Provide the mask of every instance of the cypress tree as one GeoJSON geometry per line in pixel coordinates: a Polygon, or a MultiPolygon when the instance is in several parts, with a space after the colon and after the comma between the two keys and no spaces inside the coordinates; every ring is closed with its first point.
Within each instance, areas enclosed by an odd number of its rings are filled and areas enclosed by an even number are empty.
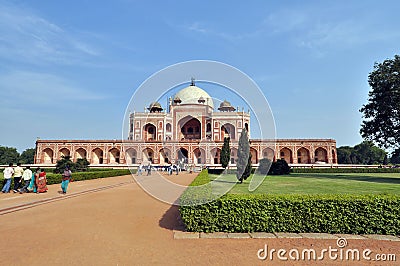
{"type": "MultiPolygon", "coordinates": [[[[250,150],[250,145],[248,137],[247,129],[243,129],[240,136],[239,140],[238,149],[237,170],[236,176],[240,183],[242,183],[244,178],[244,175],[248,166],[249,162],[250,150]]],[[[251,157],[250,160],[251,162],[251,157]]],[[[251,163],[250,166],[251,168],[251,163]]]]}
{"type": "Polygon", "coordinates": [[[225,137],[224,139],[224,143],[220,154],[220,160],[223,168],[225,168],[229,165],[230,157],[230,151],[231,153],[230,146],[230,139],[229,137],[225,137]]]}

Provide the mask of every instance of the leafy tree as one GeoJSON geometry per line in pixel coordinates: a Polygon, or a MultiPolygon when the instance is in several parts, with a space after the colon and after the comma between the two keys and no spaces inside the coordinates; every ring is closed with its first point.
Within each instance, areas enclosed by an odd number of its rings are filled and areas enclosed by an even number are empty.
{"type": "Polygon", "coordinates": [[[364,139],[376,142],[380,146],[384,148],[393,148],[400,147],[400,56],[395,54],[394,59],[388,59],[380,63],[375,63],[374,70],[368,75],[368,82],[371,88],[369,94],[368,103],[364,105],[360,110],[363,114],[364,119],[362,123],[360,131],[361,135],[364,139]]]}
{"type": "Polygon", "coordinates": [[[90,165],[89,161],[85,158],[78,158],[75,164],[75,167],[76,171],[87,171],[89,165],[90,165]]]}
{"type": "Polygon", "coordinates": [[[272,163],[270,170],[268,174],[273,175],[285,175],[290,174],[290,167],[286,161],[284,160],[286,159],[278,159],[277,161],[272,163]]]}
{"type": "Polygon", "coordinates": [[[230,139],[229,137],[225,137],[224,139],[224,143],[220,154],[220,161],[222,165],[223,168],[225,168],[229,165],[230,159],[230,151],[231,153],[230,144],[230,139]]]}
{"type": "Polygon", "coordinates": [[[259,166],[257,170],[261,175],[267,175],[271,167],[272,162],[268,158],[264,158],[259,161],[259,166]]]}
{"type": "Polygon", "coordinates": [[[373,144],[371,141],[363,141],[363,142],[355,146],[354,147],[354,152],[357,158],[357,162],[355,163],[362,164],[366,164],[370,165],[375,164],[382,164],[386,155],[386,152],[373,144]]]}
{"type": "Polygon", "coordinates": [[[391,155],[390,162],[393,164],[400,164],[400,148],[397,148],[391,155]]]}
{"type": "Polygon", "coordinates": [[[62,173],[65,169],[68,166],[72,172],[76,170],[75,163],[71,161],[71,157],[69,156],[62,156],[62,158],[61,159],[57,161],[55,168],[54,173],[62,173]]]}
{"type": "Polygon", "coordinates": [[[19,162],[23,164],[33,164],[34,162],[35,150],[36,152],[35,148],[29,148],[22,152],[19,158],[19,162]]]}
{"type": "Polygon", "coordinates": [[[338,163],[341,164],[385,164],[385,157],[387,154],[385,151],[376,146],[370,141],[363,141],[363,142],[353,147],[345,146],[337,148],[338,163]]]}
{"type": "Polygon", "coordinates": [[[10,163],[17,163],[19,158],[19,154],[16,148],[0,146],[0,164],[8,165],[10,163]]]}
{"type": "Polygon", "coordinates": [[[248,169],[248,165],[250,153],[250,145],[248,137],[247,129],[243,129],[240,136],[238,146],[237,170],[236,175],[236,176],[240,183],[242,183],[245,178],[246,167],[248,169]]]}
{"type": "Polygon", "coordinates": [[[349,146],[343,146],[338,148],[337,149],[337,155],[338,163],[341,164],[353,164],[352,159],[353,156],[354,158],[354,148],[349,146]]]}

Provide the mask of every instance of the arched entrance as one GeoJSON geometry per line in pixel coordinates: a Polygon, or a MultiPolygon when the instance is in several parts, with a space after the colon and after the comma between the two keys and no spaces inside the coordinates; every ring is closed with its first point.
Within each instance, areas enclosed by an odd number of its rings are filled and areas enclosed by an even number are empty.
{"type": "Polygon", "coordinates": [[[126,162],[131,164],[136,164],[137,156],[137,151],[133,148],[128,148],[130,149],[126,150],[126,162]]]}
{"type": "Polygon", "coordinates": [[[147,123],[144,127],[144,140],[147,141],[152,141],[156,140],[156,128],[153,124],[147,123]]]}
{"type": "Polygon", "coordinates": [[[43,163],[46,164],[52,164],[53,162],[53,157],[54,153],[52,149],[48,148],[47,148],[43,150],[43,163]]]}
{"type": "Polygon", "coordinates": [[[171,160],[171,155],[172,155],[170,150],[166,148],[161,148],[159,152],[160,164],[169,164],[171,160]]]}
{"type": "Polygon", "coordinates": [[[59,151],[60,159],[64,157],[70,156],[70,150],[66,148],[63,148],[59,151]]]}
{"type": "Polygon", "coordinates": [[[204,164],[206,161],[205,155],[205,150],[200,148],[196,148],[193,152],[194,158],[194,163],[197,164],[204,164]]]}
{"type": "Polygon", "coordinates": [[[221,127],[221,140],[224,140],[225,137],[230,137],[231,140],[235,140],[235,128],[232,124],[228,123],[227,123],[222,126],[221,127]]]}
{"type": "Polygon", "coordinates": [[[327,163],[328,161],[328,154],[326,150],[327,149],[325,149],[321,147],[320,147],[315,150],[315,162],[323,162],[327,163]]]}
{"type": "Polygon", "coordinates": [[[211,151],[211,156],[213,165],[214,164],[220,164],[220,159],[221,149],[217,148],[213,148],[211,151]]]}
{"type": "Polygon", "coordinates": [[[192,140],[201,139],[201,124],[199,120],[190,116],[183,118],[178,122],[178,128],[180,128],[180,132],[178,132],[178,140],[192,140]]]}
{"type": "Polygon", "coordinates": [[[91,164],[103,164],[103,150],[99,148],[97,148],[92,151],[92,160],[91,164]]]}
{"type": "Polygon", "coordinates": [[[252,156],[251,160],[252,164],[257,164],[258,162],[258,153],[256,149],[252,148],[250,148],[250,152],[252,156]]]}
{"type": "Polygon", "coordinates": [[[188,150],[184,148],[181,148],[177,150],[177,156],[178,162],[182,164],[187,163],[188,163],[188,150]]]}
{"type": "Polygon", "coordinates": [[[271,162],[275,161],[275,153],[273,149],[271,148],[265,148],[262,153],[264,159],[265,158],[266,158],[270,160],[271,162]]]}
{"type": "Polygon", "coordinates": [[[310,162],[310,155],[309,150],[303,147],[299,149],[298,149],[297,153],[298,163],[305,164],[311,163],[310,162]]]}
{"type": "Polygon", "coordinates": [[[120,162],[120,153],[119,149],[115,148],[113,148],[109,150],[109,163],[112,164],[119,164],[120,162]]]}
{"type": "Polygon", "coordinates": [[[76,150],[75,153],[75,157],[76,161],[78,159],[86,159],[87,157],[87,151],[85,149],[81,148],[80,148],[76,150]]]}
{"type": "Polygon", "coordinates": [[[290,149],[285,147],[280,150],[280,158],[285,160],[288,163],[293,163],[293,159],[292,152],[290,149]]]}
{"type": "Polygon", "coordinates": [[[144,164],[153,163],[154,153],[154,151],[150,148],[145,148],[142,152],[142,153],[143,162],[144,164]]]}

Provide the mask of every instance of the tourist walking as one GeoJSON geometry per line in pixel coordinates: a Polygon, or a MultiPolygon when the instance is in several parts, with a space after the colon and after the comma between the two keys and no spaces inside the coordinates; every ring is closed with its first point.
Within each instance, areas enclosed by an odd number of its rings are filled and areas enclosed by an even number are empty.
{"type": "Polygon", "coordinates": [[[24,171],[22,167],[21,168],[21,163],[17,163],[17,167],[15,167],[14,172],[14,187],[13,192],[15,193],[19,192],[19,189],[21,185],[23,173],[24,171]]]}
{"type": "Polygon", "coordinates": [[[173,164],[170,164],[168,168],[169,175],[172,175],[172,170],[173,172],[172,165],[173,164]]]}
{"type": "Polygon", "coordinates": [[[23,194],[21,193],[29,192],[28,188],[31,182],[32,176],[32,171],[30,170],[30,166],[27,166],[23,173],[23,177],[22,175],[24,181],[24,185],[22,189],[20,189],[20,193],[23,194]]]}
{"type": "Polygon", "coordinates": [[[27,189],[29,190],[27,191],[31,191],[35,193],[37,192],[36,181],[39,177],[40,169],[39,167],[37,168],[36,168],[35,172],[32,173],[32,177],[29,185],[27,189]]]}
{"type": "Polygon", "coordinates": [[[151,164],[149,163],[147,167],[147,176],[151,175],[151,164]]]}
{"type": "Polygon", "coordinates": [[[72,173],[68,166],[67,166],[64,171],[62,175],[62,181],[61,185],[62,193],[65,194],[66,194],[69,182],[71,181],[72,177],[72,173]]]}
{"type": "Polygon", "coordinates": [[[37,176],[36,184],[37,192],[35,193],[42,193],[47,192],[48,189],[47,186],[46,171],[45,173],[44,169],[41,169],[39,174],[37,176]]]}
{"type": "Polygon", "coordinates": [[[140,176],[141,174],[142,176],[143,166],[141,163],[138,167],[137,175],[140,176]]]}
{"type": "Polygon", "coordinates": [[[14,173],[13,165],[11,162],[8,167],[6,167],[3,171],[4,176],[4,180],[3,184],[2,193],[9,193],[10,191],[10,189],[12,177],[14,173]]]}

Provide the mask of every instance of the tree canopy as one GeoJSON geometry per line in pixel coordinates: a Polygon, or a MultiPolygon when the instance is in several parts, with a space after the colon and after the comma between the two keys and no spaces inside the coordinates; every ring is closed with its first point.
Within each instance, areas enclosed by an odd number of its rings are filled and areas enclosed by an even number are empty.
{"type": "Polygon", "coordinates": [[[17,148],[6,147],[0,146],[0,164],[7,165],[5,164],[13,163],[17,163],[20,155],[16,149],[17,148]]]}
{"type": "Polygon", "coordinates": [[[363,138],[367,140],[373,141],[383,148],[396,148],[400,147],[400,55],[395,55],[393,59],[389,59],[385,60],[381,63],[375,63],[374,70],[368,75],[368,82],[371,89],[368,95],[368,102],[360,110],[363,114],[364,119],[361,126],[360,133],[363,138]]]}
{"type": "Polygon", "coordinates": [[[20,156],[19,157],[19,162],[23,164],[32,164],[34,163],[35,149],[36,148],[29,148],[22,152],[20,156]]]}
{"type": "Polygon", "coordinates": [[[385,158],[387,154],[384,150],[374,145],[373,141],[363,141],[363,142],[353,147],[348,146],[344,146],[337,148],[337,156],[339,164],[364,164],[368,165],[379,164],[385,164],[385,158]]]}

